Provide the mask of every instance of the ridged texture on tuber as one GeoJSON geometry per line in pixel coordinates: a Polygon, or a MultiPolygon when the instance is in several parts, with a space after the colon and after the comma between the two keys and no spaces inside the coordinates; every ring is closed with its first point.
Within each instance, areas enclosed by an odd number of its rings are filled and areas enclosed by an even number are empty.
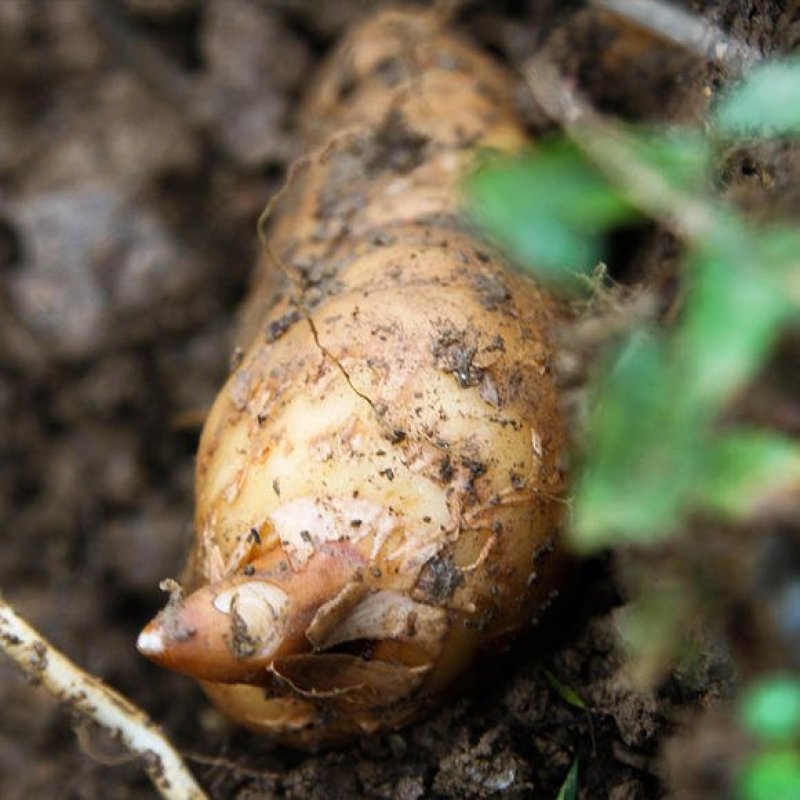
{"type": "Polygon", "coordinates": [[[557,571],[555,548],[562,509],[560,461],[564,440],[545,333],[556,312],[547,296],[478,244],[459,216],[458,184],[479,148],[515,149],[525,141],[513,111],[511,78],[484,56],[440,30],[436,16],[418,10],[384,12],[355,31],[335,52],[301,115],[314,154],[297,168],[268,233],[268,249],[244,312],[241,333],[246,354],[217,399],[205,425],[197,461],[196,543],[185,577],[187,596],[175,592],[170,603],[140,636],[140,649],[155,661],[198,678],[218,707],[232,718],[293,745],[314,746],[405,723],[430,709],[483,647],[530,625],[550,598],[557,571]]]}

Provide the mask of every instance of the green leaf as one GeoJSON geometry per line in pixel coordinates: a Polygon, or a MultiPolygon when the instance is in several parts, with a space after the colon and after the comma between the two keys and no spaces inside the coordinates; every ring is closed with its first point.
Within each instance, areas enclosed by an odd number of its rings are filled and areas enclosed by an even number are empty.
{"type": "Polygon", "coordinates": [[[757,66],[736,86],[725,96],[716,109],[713,119],[721,132],[734,137],[743,136],[795,135],[800,133],[800,59],[789,58],[762,63],[757,66]]]}
{"type": "Polygon", "coordinates": [[[686,128],[674,128],[670,129],[640,130],[629,136],[627,140],[633,158],[648,165],[669,181],[673,188],[683,191],[696,191],[705,189],[709,181],[712,162],[712,151],[707,137],[699,131],[686,128]]]}
{"type": "Polygon", "coordinates": [[[792,315],[796,317],[800,309],[800,229],[777,226],[763,232],[759,240],[760,264],[769,271],[769,277],[777,286],[791,308],[792,315]]]}
{"type": "Polygon", "coordinates": [[[742,800],[800,800],[800,755],[795,751],[764,752],[751,760],[744,770],[738,782],[738,797],[742,800]]]}
{"type": "Polygon", "coordinates": [[[689,497],[700,466],[704,435],[694,418],[694,409],[686,400],[687,396],[668,367],[663,339],[646,332],[640,332],[631,337],[596,394],[595,408],[589,421],[586,448],[586,463],[578,482],[573,504],[573,517],[570,535],[575,549],[589,551],[626,541],[651,542],[667,536],[680,521],[680,510],[689,497]]]}
{"type": "Polygon", "coordinates": [[[698,483],[697,492],[698,504],[733,518],[743,518],[775,502],[777,498],[794,494],[800,491],[800,444],[774,433],[754,431],[737,431],[715,440],[710,450],[703,480],[698,483]]]}
{"type": "Polygon", "coordinates": [[[633,337],[598,391],[586,442],[586,463],[578,481],[573,506],[572,544],[579,550],[588,551],[625,542],[653,542],[668,536],[691,508],[710,508],[737,517],[758,508],[766,499],[798,486],[796,448],[776,437],[746,435],[715,443],[715,422],[734,396],[760,370],[791,308],[780,273],[783,267],[767,257],[792,258],[794,237],[725,230],[723,236],[692,252],[688,271],[686,308],[680,326],[670,338],[641,333],[633,337]]]}
{"type": "Polygon", "coordinates": [[[788,742],[800,736],[800,679],[787,675],[776,675],[761,680],[748,688],[741,699],[739,712],[743,725],[753,736],[770,743],[788,742]]]}
{"type": "Polygon", "coordinates": [[[588,710],[586,704],[580,696],[575,690],[559,681],[549,670],[545,670],[544,674],[549,684],[559,696],[563,700],[568,704],[581,710],[588,710]]]}
{"type": "Polygon", "coordinates": [[[556,800],[576,800],[578,787],[578,759],[576,758],[573,762],[558,793],[556,800]]]}
{"type": "Polygon", "coordinates": [[[768,265],[762,262],[760,249],[739,241],[738,237],[690,254],[688,292],[684,321],[676,336],[675,367],[683,376],[680,380],[684,391],[691,395],[690,401],[710,414],[720,409],[759,369],[775,341],[789,306],[781,285],[767,274],[768,265]]]}
{"type": "Polygon", "coordinates": [[[471,216],[524,266],[534,271],[544,280],[568,285],[576,283],[575,277],[592,269],[602,253],[602,236],[610,226],[633,217],[634,211],[570,142],[560,139],[545,144],[534,152],[515,157],[498,157],[486,162],[466,180],[466,194],[471,216]]]}

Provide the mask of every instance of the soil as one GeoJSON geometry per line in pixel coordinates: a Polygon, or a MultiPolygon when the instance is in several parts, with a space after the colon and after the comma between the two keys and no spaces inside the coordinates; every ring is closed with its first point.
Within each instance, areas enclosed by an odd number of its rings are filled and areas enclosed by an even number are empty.
{"type": "MultiPolygon", "coordinates": [[[[566,597],[542,628],[507,652],[488,654],[453,701],[419,724],[339,750],[310,754],[284,749],[228,725],[191,681],[154,668],[132,646],[139,629],[165,602],[158,582],[179,573],[191,539],[193,460],[201,421],[230,365],[233,319],[257,254],[256,219],[297,151],[292,116],[310,73],[343,30],[375,4],[358,0],[67,0],[51,3],[4,0],[0,6],[0,512],[3,534],[0,585],[6,597],[69,656],[144,707],[175,741],[213,798],[555,798],[572,762],[579,759],[579,798],[729,798],[736,762],[747,746],[726,703],[736,679],[765,667],[796,667],[799,658],[767,618],[779,588],[800,565],[797,525],[790,519],[748,536],[698,521],[696,532],[658,553],[617,553],[578,565],[566,597]],[[653,690],[637,686],[616,645],[617,620],[653,568],[705,581],[713,621],[692,666],[664,672],[653,690]]],[[[577,1],[464,2],[452,23],[510,64],[545,51],[601,110],[636,122],[697,122],[729,76],[724,69],[660,41],[619,27],[577,1]]],[[[151,798],[155,793],[137,763],[121,763],[116,745],[65,713],[0,659],[0,795],[4,798],[151,798]]],[[[720,191],[753,214],[800,216],[800,148],[785,144],[728,153],[720,169],[720,191]]],[[[800,45],[800,18],[792,0],[692,0],[691,9],[766,55],[788,51],[800,45]]],[[[662,231],[645,228],[618,241],[609,265],[618,280],[674,290],[676,246],[662,231]]],[[[764,391],[742,401],[742,414],[800,434],[800,410],[794,398],[800,342],[788,336],[763,379],[764,391]]],[[[535,135],[553,129],[519,85],[520,106],[535,135]]]]}

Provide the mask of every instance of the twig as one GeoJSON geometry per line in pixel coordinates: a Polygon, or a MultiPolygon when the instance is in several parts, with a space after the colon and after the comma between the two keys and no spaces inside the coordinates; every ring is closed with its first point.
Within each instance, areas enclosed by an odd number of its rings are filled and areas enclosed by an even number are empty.
{"type": "Polygon", "coordinates": [[[636,156],[636,148],[622,128],[606,120],[578,95],[552,64],[535,58],[523,67],[523,73],[533,97],[550,117],[561,124],[565,132],[594,164],[599,169],[604,172],[627,200],[664,224],[683,240],[692,242],[706,240],[720,230],[723,212],[710,201],[682,191],[671,184],[660,171],[636,156]]]}
{"type": "Polygon", "coordinates": [[[67,658],[16,613],[0,594],[0,649],[19,665],[31,680],[42,686],[67,708],[96,723],[135,755],[141,758],[145,769],[156,788],[165,800],[207,800],[207,796],[196,782],[178,754],[160,730],[145,713],[120,694],[95,677],[85,672],[67,658]]]}
{"type": "Polygon", "coordinates": [[[663,0],[593,0],[594,5],[653,33],[701,57],[723,63],[738,71],[750,66],[762,57],[759,51],[728,35],[723,31],[700,17],[663,0]]]}

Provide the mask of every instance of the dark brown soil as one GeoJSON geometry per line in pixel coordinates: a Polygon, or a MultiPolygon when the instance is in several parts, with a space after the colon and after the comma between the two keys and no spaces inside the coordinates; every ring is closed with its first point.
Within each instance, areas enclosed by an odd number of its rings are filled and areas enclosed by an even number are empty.
{"type": "MultiPolygon", "coordinates": [[[[650,565],[647,555],[612,556],[576,567],[572,589],[543,631],[476,666],[465,692],[421,724],[318,756],[288,751],[227,725],[192,682],[150,666],[133,648],[137,631],[164,602],[158,582],[179,572],[191,537],[193,458],[201,419],[228,369],[233,316],[257,252],[256,220],[294,153],[293,112],[313,67],[345,27],[375,4],[360,0],[75,0],[1,0],[0,15],[0,508],[3,537],[0,584],[7,598],[73,659],[129,696],[162,724],[214,798],[554,798],[574,758],[580,759],[580,797],[634,800],[664,796],[729,798],[732,768],[744,745],[725,706],[733,674],[788,663],[757,614],[764,597],[751,563],[783,564],[800,552],[791,522],[764,534],[758,545],[703,526],[711,549],[733,548],[721,574],[707,576],[725,636],[712,636],[701,662],[670,675],[652,692],[636,689],[615,648],[615,621],[650,565]],[[578,708],[560,686],[578,694],[587,708],[578,708]]],[[[697,121],[727,76],[722,69],[656,41],[623,35],[605,18],[564,0],[466,2],[455,23],[502,58],[516,64],[544,48],[605,112],[650,122],[697,121]]],[[[66,716],[49,697],[22,680],[10,663],[0,659],[0,798],[146,798],[154,792],[137,763],[118,764],[116,746],[66,716]]],[[[800,215],[800,149],[786,145],[730,154],[721,171],[721,190],[753,213],[800,215]]],[[[764,53],[786,52],[800,43],[800,25],[792,0],[694,0],[693,9],[764,53]]],[[[675,265],[675,245],[666,235],[648,230],[622,242],[611,269],[625,280],[655,280],[668,289],[675,265]]],[[[742,412],[800,433],[800,410],[786,398],[797,385],[798,341],[787,341],[765,381],[766,391],[742,412]]],[[[534,132],[550,127],[520,88],[520,102],[534,132]]],[[[651,557],[674,562],[676,550],[651,557]]]]}

